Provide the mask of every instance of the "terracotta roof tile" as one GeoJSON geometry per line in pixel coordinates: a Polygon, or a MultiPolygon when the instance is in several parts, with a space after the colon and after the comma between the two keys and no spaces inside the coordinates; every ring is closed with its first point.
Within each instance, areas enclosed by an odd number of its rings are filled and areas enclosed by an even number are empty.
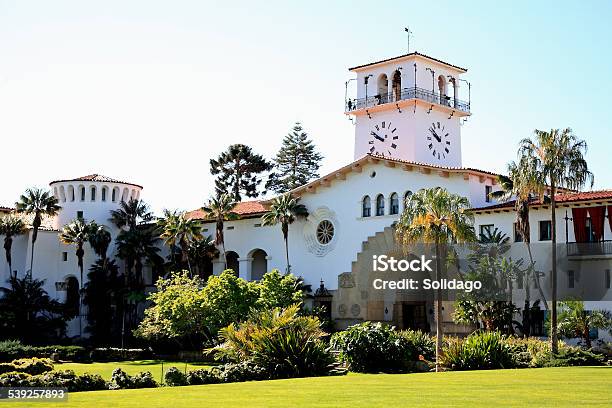
{"type": "Polygon", "coordinates": [[[15,209],[8,207],[0,206],[0,212],[7,213],[12,211],[15,209]]]}
{"type": "Polygon", "coordinates": [[[79,177],[72,179],[59,180],[53,181],[49,184],[51,185],[55,183],[71,181],[84,181],[103,182],[116,183],[127,184],[142,188],[140,185],[129,182],[119,180],[108,177],[103,175],[97,174],[93,174],[85,176],[79,177]]]}
{"type": "MultiPolygon", "coordinates": [[[[585,201],[608,200],[612,200],[612,190],[598,190],[596,191],[564,193],[560,193],[556,195],[556,202],[560,204],[585,201]]],[[[485,211],[508,208],[513,208],[515,204],[515,200],[510,201],[489,206],[475,208],[471,211],[485,211]]],[[[543,203],[541,199],[534,199],[530,204],[530,206],[538,206],[545,205],[548,203],[543,203]]]]}
{"type": "MultiPolygon", "coordinates": [[[[233,210],[236,213],[241,216],[249,216],[262,214],[266,212],[268,208],[263,201],[255,200],[257,201],[249,201],[241,202],[237,203],[233,210]]],[[[194,219],[206,219],[205,211],[198,209],[186,213],[186,217],[194,219]]]]}

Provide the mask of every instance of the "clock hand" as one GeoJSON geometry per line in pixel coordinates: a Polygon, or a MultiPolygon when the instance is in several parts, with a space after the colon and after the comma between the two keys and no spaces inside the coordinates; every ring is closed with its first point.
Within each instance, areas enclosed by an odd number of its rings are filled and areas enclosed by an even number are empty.
{"type": "Polygon", "coordinates": [[[435,139],[440,143],[442,142],[441,137],[439,137],[435,131],[431,127],[430,130],[435,139]]]}
{"type": "Polygon", "coordinates": [[[386,141],[385,140],[374,132],[372,130],[371,135],[372,135],[377,139],[382,142],[386,141]]]}

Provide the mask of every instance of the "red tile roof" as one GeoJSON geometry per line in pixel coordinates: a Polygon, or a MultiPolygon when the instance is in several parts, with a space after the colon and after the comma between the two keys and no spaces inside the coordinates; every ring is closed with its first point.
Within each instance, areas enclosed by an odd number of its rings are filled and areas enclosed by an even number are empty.
{"type": "Polygon", "coordinates": [[[0,206],[0,212],[10,212],[14,210],[13,208],[8,207],[0,206]]]}
{"type": "Polygon", "coordinates": [[[399,56],[373,62],[370,63],[349,68],[349,72],[350,71],[378,64],[389,62],[394,60],[411,56],[418,56],[446,65],[464,72],[467,72],[467,69],[454,65],[450,64],[438,59],[429,56],[418,52],[411,52],[413,53],[404,54],[399,56]]]}
{"type": "MultiPolygon", "coordinates": [[[[559,204],[571,203],[587,201],[608,200],[612,200],[612,190],[598,190],[596,191],[565,193],[556,194],[556,202],[559,204]]],[[[515,200],[484,207],[473,208],[472,211],[486,211],[509,208],[514,208],[515,200]]],[[[531,201],[529,206],[535,206],[548,205],[540,199],[536,199],[531,201]]]]}
{"type": "Polygon", "coordinates": [[[92,174],[86,176],[78,177],[74,179],[59,180],[53,181],[49,184],[51,185],[55,183],[73,181],[83,181],[104,182],[115,183],[128,184],[136,187],[143,188],[143,187],[137,184],[132,183],[114,179],[103,175],[97,174],[92,174]]]}
{"type": "MultiPolygon", "coordinates": [[[[255,200],[257,201],[249,201],[241,202],[237,203],[233,210],[237,214],[242,217],[245,217],[263,214],[268,210],[267,206],[265,205],[263,201],[255,200]]],[[[200,219],[202,220],[207,218],[205,213],[202,209],[198,209],[186,213],[186,217],[193,219],[200,219]]]]}

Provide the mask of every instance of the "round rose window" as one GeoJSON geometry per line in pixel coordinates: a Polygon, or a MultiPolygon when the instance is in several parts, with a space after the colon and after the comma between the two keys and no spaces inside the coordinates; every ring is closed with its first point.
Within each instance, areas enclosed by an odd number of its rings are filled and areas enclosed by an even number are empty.
{"type": "Polygon", "coordinates": [[[329,243],[333,239],[334,235],[334,227],[332,223],[328,220],[323,220],[318,224],[316,232],[316,236],[319,243],[325,245],[329,243]]]}

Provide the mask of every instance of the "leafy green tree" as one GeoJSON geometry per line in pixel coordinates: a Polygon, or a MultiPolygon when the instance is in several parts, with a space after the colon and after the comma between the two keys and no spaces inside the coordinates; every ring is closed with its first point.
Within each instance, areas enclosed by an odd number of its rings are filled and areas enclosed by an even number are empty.
{"type": "MultiPolygon", "coordinates": [[[[12,258],[12,249],[13,239],[18,236],[25,234],[27,232],[27,228],[22,219],[12,214],[0,218],[0,235],[4,235],[4,246],[5,254],[9,270],[9,276],[13,279],[12,258]]],[[[14,278],[17,278],[16,272],[14,278]]]]}
{"type": "MultiPolygon", "coordinates": [[[[473,225],[474,219],[472,214],[467,211],[470,207],[469,199],[450,193],[445,189],[437,187],[429,189],[423,189],[414,194],[407,200],[405,208],[396,227],[396,236],[398,241],[404,248],[408,249],[415,243],[434,244],[436,256],[436,280],[439,280],[443,265],[442,255],[447,244],[454,243],[470,242],[475,240],[473,225]]],[[[439,371],[441,361],[442,341],[443,332],[442,327],[442,308],[441,293],[438,289],[436,299],[436,371],[439,371]]]]}
{"type": "Polygon", "coordinates": [[[189,258],[198,276],[206,280],[212,273],[212,260],[219,257],[219,252],[217,249],[211,236],[204,236],[199,239],[191,242],[187,250],[189,258]]]}
{"type": "Polygon", "coordinates": [[[569,301],[560,302],[559,325],[559,333],[566,338],[579,338],[583,341],[587,349],[592,347],[590,335],[590,330],[596,328],[610,331],[612,334],[612,312],[605,310],[596,310],[590,311],[586,310],[583,301],[578,301],[573,300],[569,301]]]}
{"type": "Polygon", "coordinates": [[[304,293],[301,287],[302,281],[292,274],[281,274],[278,270],[274,269],[264,275],[258,285],[259,291],[259,298],[257,301],[257,308],[269,310],[277,307],[286,308],[294,304],[301,304],[304,297],[304,293]]]}
{"type": "Polygon", "coordinates": [[[300,123],[296,122],[290,133],[283,139],[282,146],[274,160],[275,169],[269,180],[267,186],[278,193],[285,193],[291,190],[306,184],[311,180],[319,177],[318,171],[320,167],[320,163],[323,158],[321,154],[317,152],[312,140],[310,140],[307,133],[303,129],[300,123]]]}
{"type": "Polygon", "coordinates": [[[209,219],[214,220],[216,226],[215,245],[220,246],[222,249],[224,263],[224,267],[227,268],[227,261],[224,237],[224,222],[226,221],[238,219],[238,214],[233,211],[236,203],[230,194],[221,194],[220,196],[211,198],[207,204],[201,208],[209,219]]]}
{"type": "Polygon", "coordinates": [[[290,273],[289,251],[288,240],[289,226],[298,218],[304,218],[308,216],[307,208],[302,204],[299,203],[299,198],[294,198],[291,194],[287,193],[272,200],[269,211],[264,214],[262,218],[262,225],[269,226],[280,224],[285,245],[286,259],[286,272],[290,273]]]}
{"type": "Polygon", "coordinates": [[[157,290],[148,296],[153,305],[145,310],[145,317],[134,335],[146,339],[174,339],[182,343],[186,342],[192,346],[199,346],[203,340],[212,340],[220,329],[233,322],[237,322],[246,318],[251,308],[255,306],[258,295],[256,284],[236,277],[231,271],[227,270],[218,276],[211,276],[203,288],[204,283],[199,277],[190,277],[186,271],[173,273],[170,278],[157,280],[157,290]]]}
{"type": "Polygon", "coordinates": [[[112,241],[112,237],[106,226],[97,224],[95,221],[91,221],[89,225],[89,243],[92,248],[99,259],[104,261],[107,260],[107,254],[109,246],[112,241]]]}
{"type": "Polygon", "coordinates": [[[190,273],[193,273],[189,255],[189,249],[192,243],[201,239],[202,227],[200,221],[186,217],[184,212],[180,212],[165,210],[163,218],[159,219],[157,223],[160,233],[160,237],[163,241],[170,249],[173,256],[176,248],[178,248],[181,258],[182,265],[186,265],[190,273]]]}
{"type": "Polygon", "coordinates": [[[32,223],[32,243],[30,269],[29,274],[32,275],[33,271],[34,247],[42,221],[44,216],[51,217],[56,216],[61,208],[58,203],[58,200],[48,191],[37,188],[27,189],[20,197],[19,201],[15,205],[15,209],[17,213],[21,213],[33,216],[32,223]]]}
{"type": "Polygon", "coordinates": [[[29,274],[22,278],[17,278],[9,280],[9,286],[0,288],[0,338],[17,338],[27,344],[41,344],[56,341],[65,335],[67,314],[64,305],[50,298],[44,287],[44,280],[33,279],[29,274]]]}
{"type": "Polygon", "coordinates": [[[226,193],[230,195],[234,201],[242,201],[242,194],[248,197],[258,197],[260,193],[258,187],[262,180],[262,174],[271,170],[273,166],[263,156],[254,153],[250,147],[242,144],[233,144],[216,159],[210,159],[211,174],[216,177],[215,183],[217,196],[226,193]]]}
{"type": "Polygon", "coordinates": [[[556,196],[558,188],[565,188],[577,190],[588,184],[592,187],[594,179],[593,174],[589,171],[587,162],[584,158],[587,148],[586,142],[577,138],[569,127],[563,130],[555,129],[548,131],[535,130],[533,139],[527,137],[521,141],[518,153],[520,163],[534,169],[539,193],[543,198],[550,189],[551,227],[552,236],[551,249],[552,266],[551,277],[552,284],[551,307],[551,348],[553,353],[558,353],[557,312],[557,261],[556,244],[557,240],[556,233],[556,196]]]}

